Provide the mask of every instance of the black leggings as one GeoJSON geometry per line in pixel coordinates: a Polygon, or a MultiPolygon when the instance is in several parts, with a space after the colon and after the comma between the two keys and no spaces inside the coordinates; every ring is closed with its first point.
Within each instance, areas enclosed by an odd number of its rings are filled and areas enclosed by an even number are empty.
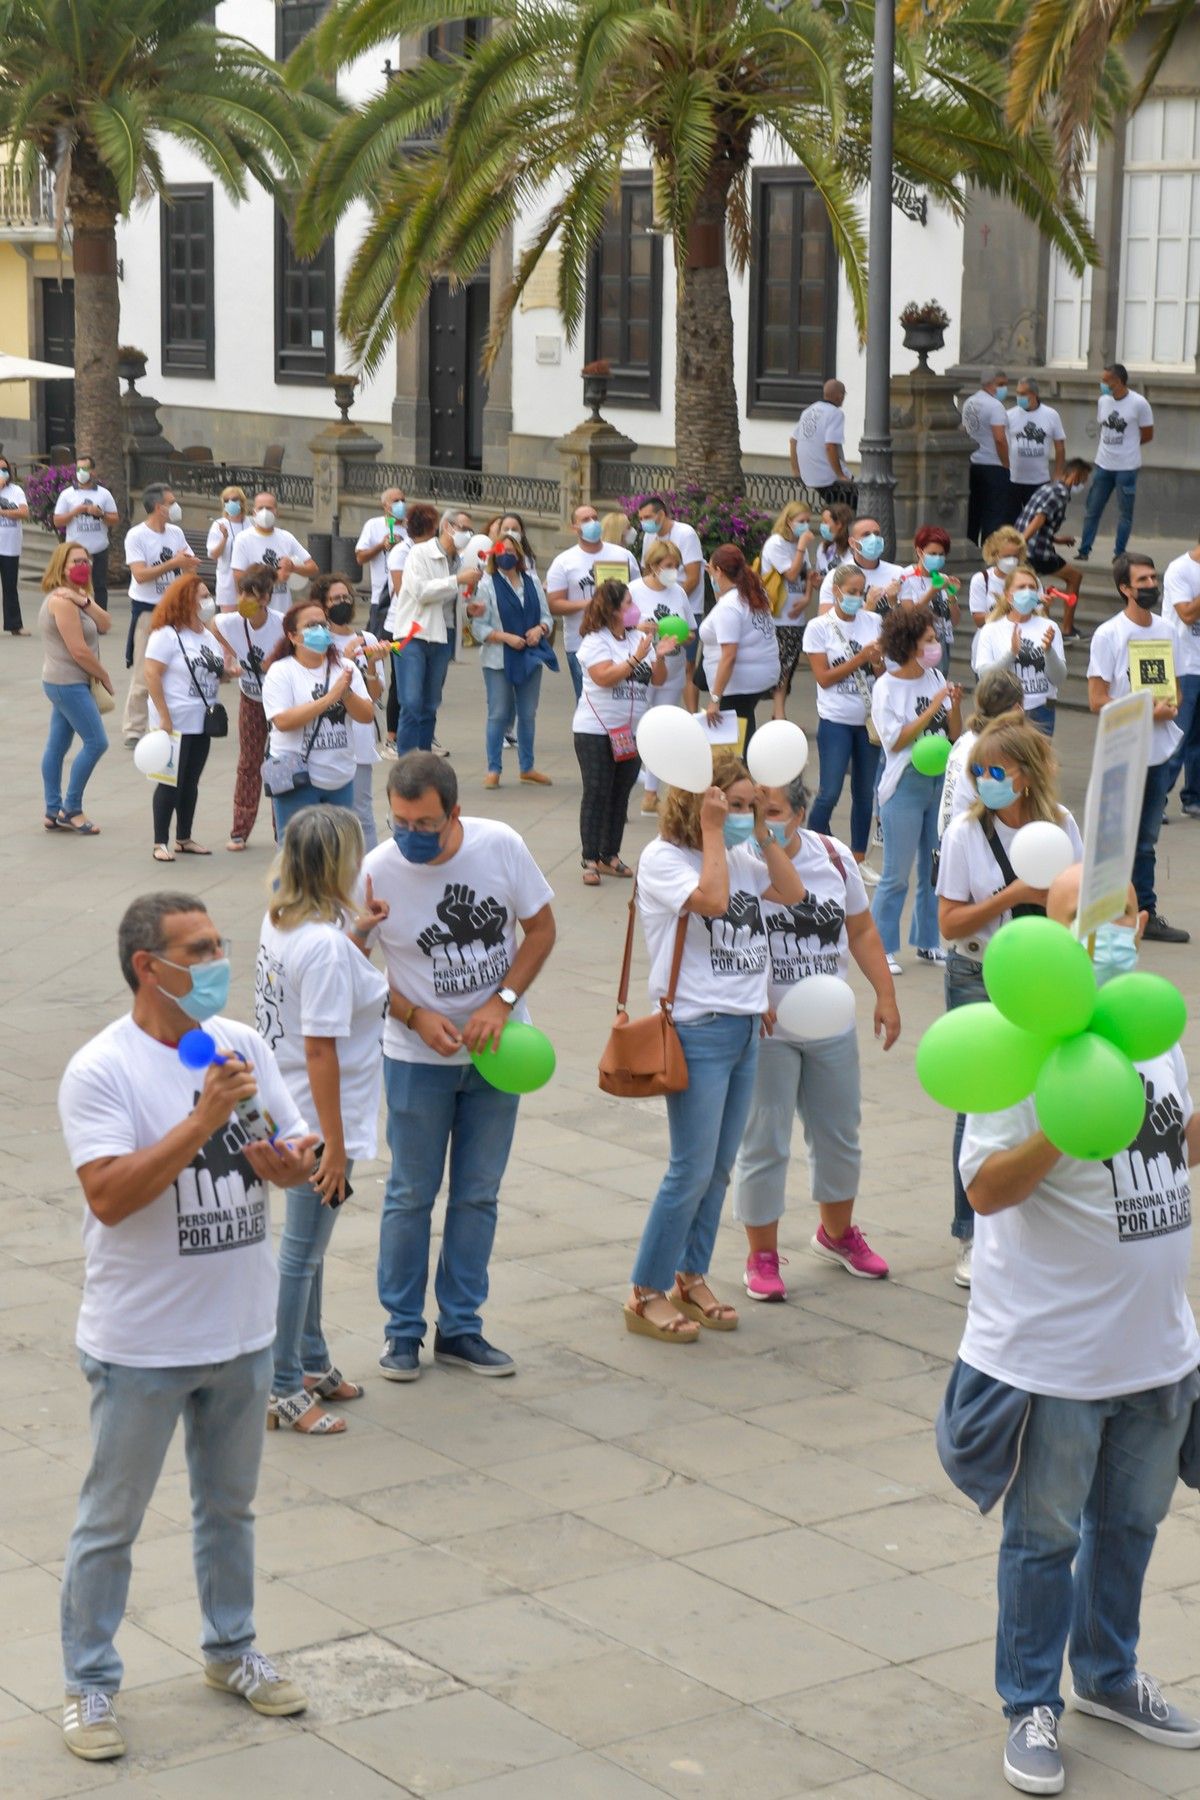
{"type": "Polygon", "coordinates": [[[19,555],[0,556],[0,590],[2,594],[3,628],[5,632],[17,632],[24,628],[18,590],[19,555]]]}
{"type": "Polygon", "coordinates": [[[608,734],[574,732],[574,746],[583,782],[580,810],[580,830],[582,861],[589,862],[611,860],[619,855],[626,820],[628,801],[641,767],[639,757],[615,761],[608,734]]]}
{"type": "Polygon", "coordinates": [[[766,694],[758,693],[751,694],[727,693],[722,697],[721,704],[722,711],[733,711],[738,717],[746,720],[746,728],[741,752],[743,756],[753,736],[756,726],[755,709],[760,702],[771,698],[770,691],[766,694]]]}
{"type": "Polygon", "coordinates": [[[156,784],[152,799],[155,844],[169,844],[171,817],[175,816],[177,841],[185,841],[191,837],[200,778],[208,758],[211,739],[201,734],[181,734],[177,756],[177,784],[174,788],[162,782],[156,784]]]}

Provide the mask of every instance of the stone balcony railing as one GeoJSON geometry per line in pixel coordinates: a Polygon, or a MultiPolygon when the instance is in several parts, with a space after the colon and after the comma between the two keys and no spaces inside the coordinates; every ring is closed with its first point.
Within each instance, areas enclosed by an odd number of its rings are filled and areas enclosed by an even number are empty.
{"type": "Polygon", "coordinates": [[[53,183],[50,171],[40,164],[36,178],[29,180],[15,164],[0,161],[0,239],[52,242],[55,234],[53,183]]]}

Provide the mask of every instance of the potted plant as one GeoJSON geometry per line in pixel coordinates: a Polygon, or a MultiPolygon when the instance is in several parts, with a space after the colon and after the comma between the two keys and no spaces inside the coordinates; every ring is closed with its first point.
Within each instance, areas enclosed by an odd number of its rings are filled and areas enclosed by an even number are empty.
{"type": "Polygon", "coordinates": [[[132,392],[136,382],[145,376],[148,361],[146,353],[135,347],[119,346],[117,352],[117,365],[119,377],[128,381],[128,391],[132,392]]]}
{"type": "Polygon", "coordinates": [[[585,364],[582,369],[584,402],[591,410],[591,418],[597,422],[601,421],[600,409],[607,397],[608,382],[611,372],[611,363],[606,359],[598,359],[585,364]]]}
{"type": "Polygon", "coordinates": [[[904,329],[904,343],[907,348],[917,351],[919,359],[918,368],[928,370],[928,354],[943,347],[945,330],[950,322],[950,316],[936,299],[924,303],[911,301],[906,304],[899,315],[899,321],[904,329]]]}
{"type": "Polygon", "coordinates": [[[348,424],[350,408],[354,399],[354,392],[359,380],[358,376],[351,374],[335,374],[326,378],[326,384],[333,389],[335,404],[340,414],[342,423],[348,424]]]}

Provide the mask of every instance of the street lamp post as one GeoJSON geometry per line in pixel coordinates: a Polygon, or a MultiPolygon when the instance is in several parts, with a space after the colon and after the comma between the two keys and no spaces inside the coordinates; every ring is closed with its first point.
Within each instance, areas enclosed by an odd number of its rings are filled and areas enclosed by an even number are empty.
{"type": "Polygon", "coordinates": [[[859,516],[877,519],[886,544],[885,557],[894,557],[896,533],[890,403],[890,372],[892,240],[893,91],[895,35],[895,0],[875,0],[873,63],[868,265],[869,269],[864,430],[860,442],[859,516]]]}

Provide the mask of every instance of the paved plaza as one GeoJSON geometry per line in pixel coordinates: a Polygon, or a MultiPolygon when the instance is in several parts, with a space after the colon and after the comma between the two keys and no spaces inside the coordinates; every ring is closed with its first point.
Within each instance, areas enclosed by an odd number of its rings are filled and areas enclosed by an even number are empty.
{"type": "MultiPolygon", "coordinates": [[[[469,1800],[638,1800],[638,1796],[970,1800],[1007,1791],[1000,1772],[1003,1726],[991,1680],[997,1528],[951,1488],[937,1464],[931,1425],[963,1324],[964,1297],[951,1285],[949,1118],[923,1097],[912,1070],[917,1038],[942,1008],[940,976],[908,956],[898,991],[905,1031],[887,1059],[870,1040],[868,991],[855,972],[863,1040],[865,1173],[858,1218],[893,1270],[886,1284],[856,1281],[806,1252],[814,1222],[799,1158],[782,1233],[791,1303],[744,1308],[737,1333],[672,1348],[628,1335],[620,1318],[632,1253],[667,1153],[664,1102],[619,1102],[599,1094],[595,1070],[612,1011],[628,888],[580,886],[576,834],[578,791],[566,675],[544,688],[537,755],[554,788],[519,788],[514,758],[498,793],[483,792],[483,687],[473,661],[452,669],[438,735],[453,749],[465,810],[502,817],[522,830],[556,890],[559,944],[534,994],[534,1014],[558,1049],[556,1080],[524,1103],[502,1200],[486,1332],[519,1362],[516,1380],[488,1383],[432,1366],[410,1387],[376,1378],[383,1331],[374,1275],[384,1164],[361,1165],[325,1265],[325,1313],[337,1362],[368,1388],[339,1440],[270,1433],[258,1497],[259,1643],[308,1689],[306,1714],[274,1722],[202,1685],[183,1458],[176,1442],[135,1552],[120,1710],[131,1753],[115,1765],[78,1763],[60,1742],[59,1574],[88,1450],[86,1390],[71,1347],[81,1274],[80,1194],[59,1138],[55,1089],[68,1056],[128,1003],[115,958],[115,924],[131,897],[160,885],[198,892],[234,945],[233,1013],[252,1018],[252,979],[271,837],[265,812],[248,855],[226,855],[236,741],[216,745],[201,790],[196,832],[217,854],[162,870],[151,863],[150,789],[116,738],[87,795],[102,837],[84,842],[42,832],[38,764],[46,725],[37,639],[0,643],[4,944],[0,965],[0,1376],[0,1795],[25,1800],[113,1790],[123,1800],[375,1800],[407,1794],[469,1800]]],[[[1200,1708],[1200,1503],[1181,1488],[1149,1573],[1142,1660],[1191,1711],[1200,1708]]],[[[1200,1755],[1176,1754],[1069,1711],[1063,1729],[1069,1791],[1084,1800],[1200,1795],[1200,1755]]],[[[1167,916],[1200,934],[1200,825],[1178,821],[1162,836],[1159,889],[1167,916]]],[[[1062,716],[1067,800],[1079,814],[1092,728],[1086,716],[1062,716]]],[[[719,1292],[739,1292],[744,1234],[726,1218],[713,1271],[719,1292]]],[[[1197,998],[1196,945],[1144,954],[1197,998]]],[[[635,800],[625,848],[630,862],[654,830],[635,800]]],[[[807,679],[792,702],[793,717],[813,722],[807,679]]],[[[120,601],[108,666],[125,633],[120,601]]],[[[645,996],[640,944],[634,995],[645,996]]],[[[1196,1026],[1184,1043],[1200,1066],[1196,1026]]]]}

